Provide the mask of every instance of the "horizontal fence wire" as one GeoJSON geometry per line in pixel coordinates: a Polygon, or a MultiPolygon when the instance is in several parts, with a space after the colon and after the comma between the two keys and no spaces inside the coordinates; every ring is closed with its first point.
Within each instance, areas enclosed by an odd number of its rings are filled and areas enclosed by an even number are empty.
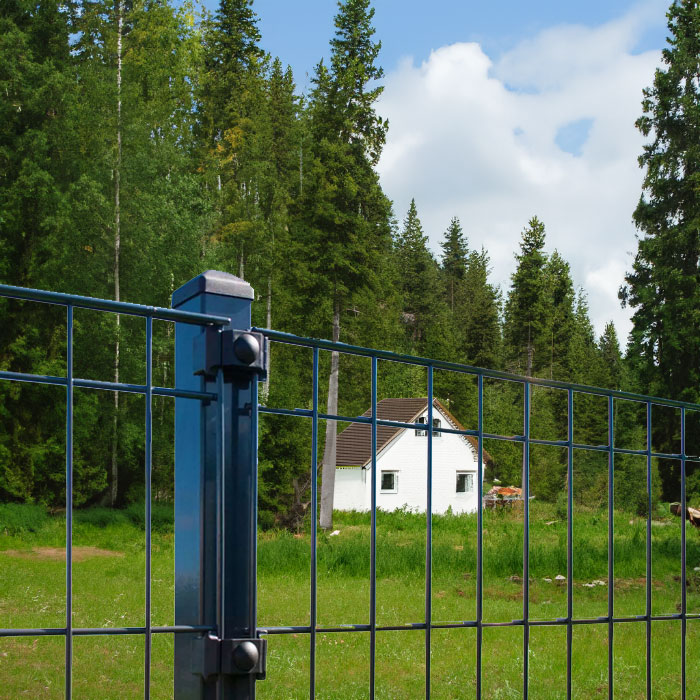
{"type": "MultiPolygon", "coordinates": [[[[310,698],[316,698],[316,639],[318,634],[358,632],[370,634],[369,698],[376,697],[376,633],[421,630],[425,631],[425,698],[431,698],[431,630],[469,628],[476,629],[476,698],[483,698],[483,628],[519,627],[523,629],[522,655],[523,667],[522,698],[528,699],[530,675],[529,660],[531,627],[566,627],[566,699],[573,697],[572,668],[573,628],[585,625],[607,626],[607,696],[612,700],[617,692],[614,685],[614,625],[644,624],[646,632],[646,697],[652,698],[652,622],[680,621],[682,626],[682,699],[686,697],[687,672],[686,651],[687,621],[700,619],[700,614],[688,614],[685,588],[686,556],[685,512],[686,506],[686,466],[688,462],[700,462],[700,456],[686,454],[686,411],[700,411],[700,405],[628,392],[559,381],[528,377],[461,364],[434,360],[300,336],[266,329],[254,328],[275,343],[310,348],[313,352],[313,409],[289,408],[260,405],[257,410],[262,414],[307,418],[312,420],[312,474],[317,475],[316,453],[319,420],[365,424],[371,428],[370,547],[370,618],[368,624],[316,625],[317,559],[316,517],[312,515],[311,586],[312,595],[310,625],[258,626],[258,635],[310,635],[310,698]],[[427,368],[426,540],[425,583],[425,620],[398,625],[376,625],[376,606],[377,428],[381,426],[415,430],[415,424],[382,419],[377,416],[377,366],[379,360],[427,368]],[[474,437],[477,444],[477,482],[476,617],[471,620],[433,622],[431,612],[432,554],[432,437],[443,433],[474,437]],[[483,603],[484,593],[483,517],[484,439],[523,444],[523,618],[496,622],[484,619],[483,603]],[[567,545],[566,616],[549,619],[531,619],[529,605],[530,559],[530,451],[532,445],[566,448],[566,541],[567,545]],[[607,456],[607,552],[608,556],[607,615],[575,618],[573,602],[574,485],[573,456],[578,451],[598,452],[607,456]],[[614,480],[616,455],[635,455],[646,459],[646,561],[645,612],[638,615],[614,615],[614,553],[615,501],[614,480]],[[681,541],[682,601],[679,614],[653,615],[651,606],[652,572],[651,520],[652,516],[652,462],[657,459],[679,460],[681,466],[682,514],[681,541]],[[318,412],[319,377],[318,372],[320,350],[371,358],[371,407],[368,415],[352,416],[318,412]],[[477,428],[473,430],[433,426],[433,373],[435,368],[475,376],[477,380],[477,428]],[[517,383],[524,387],[523,434],[504,435],[484,431],[484,379],[517,383]],[[567,419],[566,439],[554,441],[531,436],[531,392],[535,386],[566,391],[567,419]],[[574,441],[574,397],[577,393],[607,398],[607,443],[598,445],[574,441]],[[645,410],[646,445],[642,450],[615,446],[614,400],[639,403],[645,410]],[[680,453],[652,450],[652,406],[681,409],[681,438],[680,453]]],[[[317,478],[312,478],[311,513],[316,514],[317,478]]]]}
{"type": "Polygon", "coordinates": [[[174,321],[197,325],[207,325],[222,326],[230,324],[231,319],[227,317],[180,310],[115,301],[96,298],[0,284],[0,297],[58,305],[144,317],[167,321],[174,321]]]}
{"type": "Polygon", "coordinates": [[[230,318],[226,317],[94,298],[4,285],[0,285],[0,297],[66,307],[66,377],[7,371],[0,371],[0,380],[23,383],[63,386],[66,390],[65,456],[66,510],[66,567],[65,628],[0,628],[0,638],[65,636],[66,640],[65,649],[65,697],[70,700],[73,693],[73,638],[80,636],[125,635],[143,635],[145,640],[144,663],[144,699],[149,700],[151,691],[152,634],[188,634],[214,632],[216,627],[191,625],[152,626],[151,603],[152,594],[151,585],[152,563],[151,541],[152,529],[151,497],[152,455],[152,400],[154,396],[194,399],[204,402],[217,401],[218,394],[214,393],[153,386],[153,319],[204,326],[222,326],[230,324],[230,318]],[[73,627],[73,440],[74,388],[110,391],[143,395],[145,399],[145,544],[146,549],[144,626],[120,627],[73,627]],[[74,346],[74,308],[141,317],[146,321],[146,385],[130,384],[75,378],[73,368],[74,346]]]}
{"type": "MultiPolygon", "coordinates": [[[[188,398],[206,401],[216,401],[218,396],[214,393],[161,387],[133,384],[74,378],[71,380],[73,388],[82,388],[146,395],[150,392],[154,396],[160,396],[176,398],[188,398]]],[[[0,371],[0,380],[4,380],[34,384],[68,386],[69,381],[67,377],[62,377],[47,375],[39,375],[6,371],[0,371]]]]}
{"type": "MultiPolygon", "coordinates": [[[[86,628],[71,627],[70,636],[136,635],[145,635],[149,633],[156,634],[180,634],[203,633],[217,630],[215,626],[200,625],[202,626],[172,625],[174,626],[159,626],[143,627],[139,626],[125,627],[103,627],[86,628]]],[[[0,638],[9,637],[65,636],[68,634],[67,628],[14,628],[0,629],[0,638]]]]}
{"type": "MultiPolygon", "coordinates": [[[[406,364],[433,368],[513,382],[522,384],[527,382],[533,385],[565,390],[571,389],[577,393],[612,397],[645,404],[649,402],[656,405],[700,411],[700,404],[692,403],[628,392],[556,380],[524,376],[502,371],[483,368],[457,363],[401,354],[388,351],[372,349],[338,342],[299,336],[279,331],[256,327],[250,330],[264,334],[269,340],[284,344],[333,351],[343,354],[362,356],[406,364]]],[[[646,454],[644,450],[640,454],[646,454]]]]}

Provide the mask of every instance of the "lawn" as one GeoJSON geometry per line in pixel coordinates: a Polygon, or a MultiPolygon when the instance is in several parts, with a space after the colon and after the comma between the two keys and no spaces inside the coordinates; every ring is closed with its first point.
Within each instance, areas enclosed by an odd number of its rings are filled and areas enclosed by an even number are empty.
{"type": "MultiPolygon", "coordinates": [[[[74,625],[93,627],[144,624],[144,534],[137,518],[89,511],[77,514],[74,535],[74,625]]],[[[45,518],[36,528],[5,528],[0,537],[0,627],[63,627],[65,590],[63,517],[45,518]]],[[[318,622],[321,627],[369,622],[369,518],[365,514],[336,514],[337,536],[319,535],[318,622]]],[[[424,620],[425,516],[407,513],[378,514],[377,624],[400,625],[424,620]]],[[[259,625],[306,625],[309,619],[309,533],[261,532],[259,540],[259,625]]],[[[474,620],[476,607],[476,516],[446,516],[433,519],[433,621],[474,620]]],[[[142,697],[143,673],[143,637],[137,636],[75,638],[74,649],[74,697],[93,700],[142,697]]],[[[496,622],[522,618],[522,514],[486,512],[484,520],[484,620],[496,622]]],[[[530,614],[532,619],[552,619],[566,616],[566,583],[555,578],[566,575],[566,524],[550,507],[533,503],[530,540],[530,614]]],[[[63,638],[0,638],[0,698],[63,698],[63,638]]],[[[574,516],[574,617],[591,619],[607,613],[607,512],[579,509],[574,516]]],[[[369,634],[319,633],[317,639],[317,697],[345,699],[367,697],[369,678],[369,634]]],[[[425,631],[414,630],[377,633],[377,698],[424,698],[425,631]]],[[[469,698],[475,695],[476,630],[472,629],[433,630],[431,653],[432,698],[469,698]]],[[[645,613],[645,520],[620,512],[615,514],[615,616],[645,613]]],[[[497,699],[522,697],[523,628],[486,628],[483,636],[483,697],[497,699]]],[[[661,509],[652,526],[652,613],[675,614],[681,601],[680,521],[666,517],[661,509]]],[[[309,635],[269,636],[268,680],[257,685],[260,699],[308,697],[309,635]]],[[[535,699],[563,698],[566,690],[566,631],[564,627],[535,627],[529,633],[530,696],[535,699]]],[[[575,626],[573,648],[574,698],[607,697],[607,624],[575,626]]],[[[645,698],[645,623],[615,625],[615,697],[645,698]]],[[[680,698],[680,621],[652,624],[654,698],[680,698]]],[[[173,535],[164,516],[153,536],[153,624],[173,624],[173,535]]],[[[172,698],[172,636],[153,635],[152,698],[172,698]]],[[[688,612],[700,612],[700,535],[688,527],[688,612]]],[[[700,655],[700,620],[688,622],[688,698],[700,699],[700,665],[690,661],[700,655]]]]}

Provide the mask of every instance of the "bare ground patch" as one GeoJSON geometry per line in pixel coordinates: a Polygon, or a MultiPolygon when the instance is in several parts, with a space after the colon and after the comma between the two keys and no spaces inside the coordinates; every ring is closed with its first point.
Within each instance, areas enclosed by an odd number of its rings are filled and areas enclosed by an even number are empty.
{"type": "MultiPolygon", "coordinates": [[[[0,553],[4,555],[16,558],[34,560],[65,560],[66,556],[66,552],[65,548],[46,547],[36,547],[30,550],[6,550],[0,553]]],[[[92,546],[74,546],[72,549],[72,557],[74,562],[80,562],[90,558],[101,557],[123,557],[125,553],[116,551],[108,550],[92,546]]]]}

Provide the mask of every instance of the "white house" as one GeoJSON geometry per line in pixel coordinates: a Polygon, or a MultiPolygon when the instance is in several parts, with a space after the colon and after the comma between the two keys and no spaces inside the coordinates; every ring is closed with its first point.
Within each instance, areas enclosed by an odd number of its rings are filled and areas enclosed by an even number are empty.
{"type": "MultiPolygon", "coordinates": [[[[377,403],[378,419],[414,424],[416,429],[377,426],[376,489],[378,508],[389,511],[406,506],[411,509],[425,512],[427,499],[427,412],[428,402],[426,398],[383,399],[377,403]]],[[[477,441],[474,437],[448,433],[433,432],[432,485],[432,513],[445,513],[449,508],[456,513],[477,511],[477,441]]],[[[371,425],[354,422],[338,435],[337,446],[334,509],[366,511],[371,508],[371,425]]],[[[433,428],[465,430],[443,405],[436,398],[433,403],[433,428]]],[[[485,463],[492,459],[484,450],[483,457],[485,463]]],[[[371,409],[362,415],[371,416],[371,409]]]]}

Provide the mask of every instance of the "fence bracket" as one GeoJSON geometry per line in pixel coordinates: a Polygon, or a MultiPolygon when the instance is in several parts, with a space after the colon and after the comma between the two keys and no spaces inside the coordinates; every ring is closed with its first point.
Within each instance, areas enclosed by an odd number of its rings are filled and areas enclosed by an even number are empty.
{"type": "Polygon", "coordinates": [[[232,639],[220,639],[210,633],[204,636],[192,640],[192,672],[201,676],[206,681],[213,677],[224,675],[254,675],[257,680],[265,680],[266,672],[267,640],[258,638],[232,639]]]}
{"type": "Polygon", "coordinates": [[[261,380],[267,378],[268,348],[269,342],[261,333],[235,329],[223,330],[213,327],[207,327],[204,333],[195,337],[193,351],[193,374],[214,378],[220,367],[228,374],[237,371],[246,371],[255,372],[261,380]]]}

